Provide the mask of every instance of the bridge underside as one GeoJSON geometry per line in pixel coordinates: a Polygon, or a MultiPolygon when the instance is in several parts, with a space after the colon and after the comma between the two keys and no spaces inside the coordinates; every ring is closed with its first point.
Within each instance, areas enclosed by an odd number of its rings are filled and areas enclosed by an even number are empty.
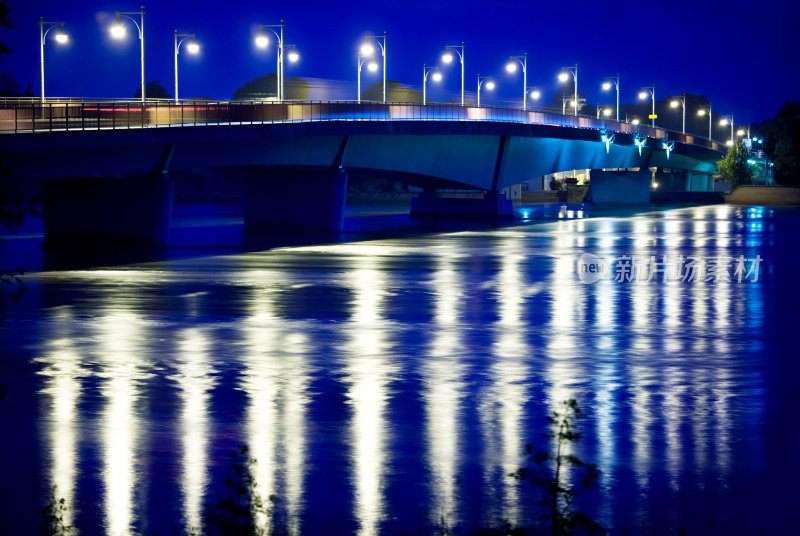
{"type": "Polygon", "coordinates": [[[461,211],[456,203],[435,201],[434,190],[449,188],[471,189],[486,192],[486,202],[476,209],[475,203],[462,203],[463,211],[503,216],[508,210],[499,193],[504,188],[553,173],[575,169],[623,169],[661,167],[713,174],[719,154],[705,148],[676,143],[668,160],[659,140],[651,140],[643,150],[635,146],[632,136],[618,133],[614,144],[605,145],[596,130],[519,124],[468,122],[389,122],[367,123],[347,121],[332,123],[271,124],[44,133],[14,137],[0,144],[0,154],[14,181],[37,182],[44,184],[47,240],[99,231],[164,242],[170,217],[164,207],[172,203],[171,183],[165,177],[172,171],[211,168],[245,168],[244,213],[247,228],[299,226],[341,229],[348,171],[387,178],[426,189],[426,194],[416,205],[420,213],[449,213],[461,211]]]}

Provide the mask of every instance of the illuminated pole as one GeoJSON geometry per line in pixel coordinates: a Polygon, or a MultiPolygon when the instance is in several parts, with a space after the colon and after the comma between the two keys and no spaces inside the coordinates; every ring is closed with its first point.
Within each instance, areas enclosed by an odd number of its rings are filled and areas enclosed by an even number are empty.
{"type": "Polygon", "coordinates": [[[426,89],[427,79],[429,74],[433,72],[432,79],[436,82],[441,80],[442,76],[439,71],[438,67],[427,67],[426,64],[423,64],[423,105],[427,105],[426,89]]]}
{"type": "Polygon", "coordinates": [[[640,100],[646,98],[648,94],[651,96],[652,102],[652,123],[651,123],[654,128],[655,124],[655,98],[654,93],[655,89],[653,85],[648,87],[644,87],[640,90],[639,97],[640,100]]]}
{"type": "Polygon", "coordinates": [[[191,42],[187,46],[188,51],[193,54],[198,53],[199,47],[195,41],[195,34],[178,33],[178,31],[174,29],[174,62],[175,84],[175,102],[179,103],[178,90],[178,58],[180,46],[186,39],[191,38],[191,42]],[[177,39],[180,37],[180,41],[177,39]]]}
{"type": "Polygon", "coordinates": [[[730,145],[733,145],[735,139],[734,136],[734,115],[732,114],[728,116],[723,116],[720,121],[720,125],[725,125],[729,120],[731,127],[731,132],[730,145]]]}
{"type": "Polygon", "coordinates": [[[369,40],[374,40],[380,48],[383,61],[383,99],[384,105],[387,101],[386,96],[386,33],[385,30],[382,36],[365,36],[365,43],[362,47],[362,55],[368,56],[372,54],[370,45],[369,44],[369,40]]]}
{"type": "Polygon", "coordinates": [[[145,61],[144,18],[145,12],[142,4],[140,12],[116,12],[116,25],[111,30],[112,36],[116,38],[122,38],[126,32],[120,23],[120,16],[123,16],[130,20],[137,28],[139,34],[141,53],[141,99],[144,104],[146,97],[145,68],[145,61]],[[130,15],[140,15],[140,22],[138,23],[130,15]]]}
{"type": "MultiPolygon", "coordinates": [[[[372,56],[365,56],[357,55],[357,81],[358,101],[360,104],[361,100],[361,70],[364,63],[368,59],[372,56]]],[[[368,65],[368,69],[371,71],[377,70],[377,64],[372,62],[368,65]]]]}
{"type": "Polygon", "coordinates": [[[709,130],[708,139],[711,140],[712,138],[712,108],[710,104],[704,106],[698,111],[698,115],[702,116],[706,113],[708,113],[709,121],[709,130]]]}
{"type": "Polygon", "coordinates": [[[276,37],[277,42],[276,75],[276,98],[280,101],[284,101],[284,62],[283,58],[284,54],[284,41],[283,37],[284,31],[284,22],[282,18],[280,24],[272,25],[259,25],[259,35],[256,39],[256,44],[261,48],[265,48],[268,44],[268,40],[264,34],[265,28],[272,32],[276,37]],[[279,28],[280,33],[276,32],[275,28],[279,28]]]}
{"type": "Polygon", "coordinates": [[[460,61],[461,65],[461,104],[463,107],[465,103],[464,82],[464,42],[460,45],[446,45],[446,51],[442,59],[446,63],[452,62],[452,54],[449,52],[452,50],[456,52],[459,56],[460,61]]]}
{"type": "Polygon", "coordinates": [[[683,113],[682,122],[682,133],[685,134],[685,125],[686,117],[685,119],[686,104],[685,100],[686,96],[685,93],[683,96],[679,96],[674,100],[670,102],[670,107],[674,108],[681,104],[682,108],[682,115],[683,113]]]}
{"type": "Polygon", "coordinates": [[[45,75],[44,66],[44,46],[47,33],[58,25],[60,29],[56,36],[55,36],[58,43],[63,44],[67,42],[68,38],[67,34],[64,33],[63,29],[64,21],[54,22],[47,22],[43,20],[43,17],[40,17],[40,53],[41,75],[41,82],[40,101],[43,105],[45,102],[45,84],[44,79],[45,75]],[[49,25],[45,31],[44,27],[45,25],[49,25]]]}
{"type": "Polygon", "coordinates": [[[485,82],[487,90],[494,90],[495,84],[491,76],[485,76],[481,77],[478,73],[477,78],[477,106],[480,107],[480,99],[481,87],[485,82]]]}
{"type": "Polygon", "coordinates": [[[620,119],[619,112],[619,96],[620,92],[619,83],[619,74],[615,77],[606,77],[602,87],[605,90],[609,90],[613,82],[616,90],[616,119],[618,123],[620,119]]]}
{"type": "Polygon", "coordinates": [[[507,65],[506,66],[506,70],[511,73],[515,72],[517,68],[515,61],[520,63],[522,65],[523,75],[523,110],[527,110],[527,62],[527,53],[525,53],[521,56],[511,56],[507,65]]]}
{"type": "Polygon", "coordinates": [[[558,77],[561,82],[566,82],[568,79],[568,74],[571,74],[574,82],[574,98],[575,106],[574,115],[577,116],[578,106],[578,63],[573,67],[562,67],[562,71],[558,77]]]}

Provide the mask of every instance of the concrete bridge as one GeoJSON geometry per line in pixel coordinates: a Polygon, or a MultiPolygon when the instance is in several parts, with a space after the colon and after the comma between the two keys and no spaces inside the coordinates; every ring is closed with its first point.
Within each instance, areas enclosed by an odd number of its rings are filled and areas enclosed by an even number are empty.
{"type": "Polygon", "coordinates": [[[246,228],[297,226],[341,229],[348,173],[385,177],[425,189],[412,204],[412,215],[438,214],[511,215],[511,205],[500,192],[507,187],[561,171],[590,168],[593,202],[648,202],[654,167],[665,179],[698,190],[710,190],[717,162],[726,148],[713,141],[656,128],[601,119],[504,108],[430,104],[327,102],[277,103],[211,103],[188,101],[180,103],[68,102],[46,104],[0,103],[0,157],[6,170],[1,180],[41,184],[46,241],[56,241],[90,235],[109,235],[160,242],[167,242],[173,190],[171,171],[213,168],[234,169],[244,177],[244,217],[246,228]],[[437,189],[471,189],[484,192],[484,199],[448,199],[435,196],[437,189]]]}

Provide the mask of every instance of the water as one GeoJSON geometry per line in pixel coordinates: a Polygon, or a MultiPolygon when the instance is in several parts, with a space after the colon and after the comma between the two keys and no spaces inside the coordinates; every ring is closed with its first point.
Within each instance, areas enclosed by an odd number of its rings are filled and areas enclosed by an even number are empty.
{"type": "MultiPolygon", "coordinates": [[[[585,495],[580,507],[614,534],[707,534],[787,534],[797,505],[797,330],[800,210],[719,206],[529,222],[503,227],[441,232],[407,231],[391,238],[350,240],[214,255],[198,251],[158,262],[26,274],[24,300],[10,308],[0,331],[0,380],[6,391],[0,406],[0,534],[35,534],[50,490],[65,501],[64,522],[87,534],[179,534],[202,525],[210,505],[219,504],[234,463],[228,457],[247,445],[255,491],[269,511],[258,523],[294,534],[399,534],[403,530],[427,533],[444,524],[459,533],[500,524],[531,525],[542,512],[530,487],[505,476],[526,463],[525,443],[549,451],[546,415],[573,397],[585,411],[574,453],[602,470],[598,489],[585,495]],[[584,285],[575,269],[583,252],[603,257],[760,257],[758,280],[676,282],[603,280],[584,285]]],[[[199,243],[209,230],[204,223],[179,225],[178,243],[199,243]]],[[[219,245],[238,235],[235,217],[216,230],[219,245]]],[[[369,224],[393,222],[390,216],[376,216],[369,224]]]]}

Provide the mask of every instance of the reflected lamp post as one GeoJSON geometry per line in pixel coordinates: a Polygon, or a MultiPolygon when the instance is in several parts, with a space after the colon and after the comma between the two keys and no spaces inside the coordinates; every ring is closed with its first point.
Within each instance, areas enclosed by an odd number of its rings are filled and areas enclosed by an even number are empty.
{"type": "Polygon", "coordinates": [[[40,49],[41,83],[40,100],[41,104],[45,104],[45,89],[44,52],[44,45],[47,34],[54,28],[58,27],[59,31],[55,35],[56,42],[60,44],[65,44],[68,40],[68,35],[64,33],[63,27],[64,23],[63,21],[53,22],[44,21],[42,16],[40,18],[39,24],[40,28],[40,49]]]}
{"type": "Polygon", "coordinates": [[[574,115],[577,116],[578,108],[578,63],[573,67],[562,67],[562,71],[558,76],[559,81],[563,83],[568,81],[570,75],[572,75],[573,80],[574,84],[574,102],[576,103],[574,111],[574,115]]]}
{"type": "Polygon", "coordinates": [[[423,105],[427,105],[426,88],[428,76],[432,73],[431,77],[434,82],[439,82],[442,78],[441,74],[438,67],[427,67],[426,64],[423,64],[423,105]]]}
{"type": "MultiPolygon", "coordinates": [[[[361,72],[363,64],[368,60],[372,58],[372,54],[375,54],[373,49],[372,53],[366,56],[358,55],[357,58],[357,89],[358,95],[357,99],[360,104],[361,101],[361,72]]],[[[376,71],[378,67],[377,63],[371,61],[368,65],[368,70],[372,72],[376,71]]]]}
{"type": "Polygon", "coordinates": [[[679,96],[675,97],[675,100],[670,101],[670,107],[675,108],[680,105],[682,108],[682,133],[685,134],[686,113],[686,95],[684,94],[683,96],[679,96]]]}
{"type": "Polygon", "coordinates": [[[272,25],[267,25],[259,24],[259,34],[254,41],[259,48],[267,48],[269,41],[268,37],[264,33],[264,28],[270,31],[275,35],[277,44],[276,75],[276,99],[280,101],[284,100],[284,33],[284,22],[282,18],[280,24],[272,25]]]}
{"type": "Polygon", "coordinates": [[[495,83],[491,76],[483,76],[483,77],[478,74],[477,77],[477,106],[481,107],[480,100],[481,89],[484,84],[487,90],[493,90],[495,87],[495,83]]]}
{"type": "Polygon", "coordinates": [[[647,99],[648,93],[651,97],[652,103],[652,115],[651,119],[653,128],[655,125],[655,98],[654,94],[655,90],[654,86],[650,86],[648,87],[642,87],[637,97],[641,100],[647,99]]]}
{"type": "MultiPolygon", "coordinates": [[[[365,36],[365,41],[361,48],[361,56],[372,56],[374,53],[374,49],[370,43],[370,40],[374,41],[380,47],[383,64],[383,103],[387,103],[386,94],[386,32],[384,32],[382,36],[370,36],[372,35],[365,36]]],[[[368,66],[369,70],[374,72],[372,65],[377,65],[373,63],[368,66]]],[[[359,93],[359,101],[360,99],[360,91],[359,93]]]]}
{"type": "Polygon", "coordinates": [[[191,42],[187,44],[187,49],[190,53],[195,54],[199,51],[199,46],[195,41],[195,34],[180,33],[176,30],[174,30],[174,66],[175,88],[175,103],[179,103],[178,88],[178,57],[181,44],[187,39],[191,38],[191,42]]]}
{"type": "Polygon", "coordinates": [[[522,66],[523,76],[523,110],[527,110],[527,53],[523,53],[523,56],[510,56],[508,63],[506,65],[506,70],[510,73],[514,73],[517,68],[517,61],[522,66]]]}
{"type": "Polygon", "coordinates": [[[443,62],[450,64],[453,60],[453,56],[451,51],[455,51],[458,54],[461,65],[461,104],[463,107],[465,103],[464,82],[464,41],[459,45],[447,45],[445,53],[442,57],[443,62]]]}
{"type": "Polygon", "coordinates": [[[602,85],[602,89],[606,91],[610,89],[612,84],[615,86],[616,92],[616,119],[618,123],[620,119],[619,114],[619,83],[620,79],[619,74],[615,77],[606,77],[604,82],[602,85]]]}
{"type": "Polygon", "coordinates": [[[712,138],[712,106],[709,104],[704,106],[698,110],[697,115],[702,116],[708,113],[709,122],[709,126],[708,139],[711,140],[712,138]]]}
{"type": "Polygon", "coordinates": [[[144,31],[144,17],[145,13],[143,4],[139,12],[116,12],[116,24],[112,26],[110,31],[112,36],[117,39],[123,39],[126,33],[125,28],[121,23],[120,17],[122,16],[128,19],[137,27],[141,51],[141,100],[144,104],[146,98],[145,67],[145,56],[144,52],[145,48],[144,31]],[[141,18],[138,23],[132,16],[137,15],[141,18]]]}

